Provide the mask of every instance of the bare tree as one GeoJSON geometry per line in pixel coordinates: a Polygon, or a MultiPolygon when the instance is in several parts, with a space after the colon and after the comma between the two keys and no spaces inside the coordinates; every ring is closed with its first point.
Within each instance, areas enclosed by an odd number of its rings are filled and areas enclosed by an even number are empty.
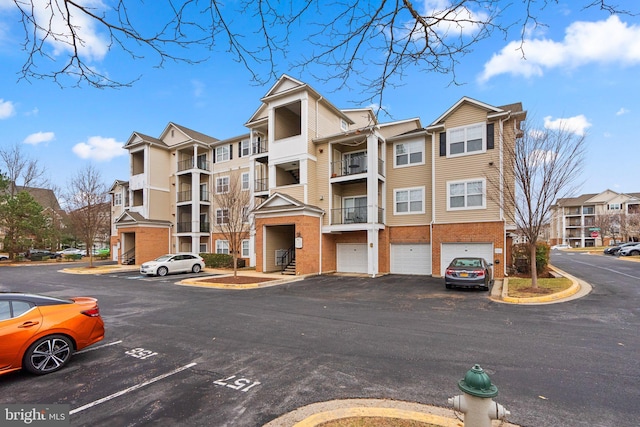
{"type": "MultiPolygon", "coordinates": [[[[579,176],[583,164],[585,144],[585,136],[576,134],[566,128],[539,130],[529,128],[526,122],[522,124],[522,136],[516,139],[513,145],[506,144],[504,148],[505,171],[500,178],[504,187],[504,200],[505,212],[509,215],[513,212],[512,220],[524,237],[529,247],[532,287],[537,288],[536,250],[538,239],[545,224],[549,223],[550,209],[556,200],[574,193],[579,186],[574,180],[579,176]]],[[[488,182],[497,189],[501,183],[491,177],[488,182]]]]}
{"type": "Polygon", "coordinates": [[[0,160],[3,162],[0,166],[0,170],[4,171],[5,178],[9,181],[8,191],[13,197],[20,189],[16,186],[29,187],[40,187],[44,188],[49,185],[45,177],[46,169],[39,164],[37,160],[31,158],[23,151],[18,143],[16,143],[8,147],[0,149],[0,160]]]}
{"type": "Polygon", "coordinates": [[[600,229],[599,232],[599,236],[603,245],[604,245],[604,237],[611,237],[614,241],[618,241],[620,236],[621,230],[621,223],[622,215],[618,213],[607,212],[596,215],[594,223],[595,227],[600,229]]]}
{"type": "Polygon", "coordinates": [[[221,234],[227,240],[229,247],[229,252],[232,256],[233,262],[234,277],[237,277],[237,260],[242,248],[242,241],[249,238],[250,225],[249,216],[249,212],[251,201],[250,190],[242,188],[242,180],[239,172],[235,171],[216,190],[214,198],[214,205],[216,210],[215,231],[221,234]]]}
{"type": "Polygon", "coordinates": [[[78,172],[70,181],[65,198],[67,213],[72,227],[85,244],[87,253],[90,258],[90,267],[93,267],[93,260],[92,249],[97,237],[103,236],[110,227],[110,207],[108,201],[108,187],[102,180],[100,172],[90,164],[78,172]]]}
{"type": "MultiPolygon", "coordinates": [[[[146,10],[153,8],[153,13],[138,13],[131,0],[118,0],[106,5],[99,2],[80,2],[76,0],[13,0],[24,35],[22,46],[27,58],[20,72],[21,78],[51,79],[61,85],[85,83],[99,88],[129,86],[141,76],[117,79],[97,64],[109,51],[123,53],[136,60],[152,56],[160,68],[168,61],[195,63],[206,60],[216,49],[244,66],[254,81],[262,85],[283,73],[278,67],[312,72],[317,79],[335,81],[339,87],[357,84],[370,99],[382,104],[382,95],[386,89],[401,83],[403,75],[411,68],[450,75],[455,84],[455,65],[479,42],[497,32],[505,36],[514,28],[524,42],[526,30],[533,26],[545,26],[540,17],[544,9],[559,0],[464,0],[412,2],[408,0],[383,0],[379,2],[352,0],[284,2],[241,0],[227,4],[217,0],[154,0],[153,4],[140,3],[146,10]]],[[[605,0],[576,0],[576,7],[598,9],[610,14],[634,14],[631,10],[605,0]]],[[[131,67],[121,67],[121,72],[131,67]]]]}

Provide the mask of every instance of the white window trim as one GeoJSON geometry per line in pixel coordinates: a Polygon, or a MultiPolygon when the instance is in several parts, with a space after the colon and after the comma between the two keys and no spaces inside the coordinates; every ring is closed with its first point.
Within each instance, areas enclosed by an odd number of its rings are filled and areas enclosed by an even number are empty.
{"type": "Polygon", "coordinates": [[[230,146],[225,144],[226,145],[219,146],[215,148],[215,152],[216,156],[215,160],[217,164],[218,163],[229,161],[231,157],[231,152],[230,154],[231,149],[230,146]],[[225,158],[221,158],[219,149],[220,150],[226,153],[226,160],[225,158]]]}
{"type": "MultiPolygon", "coordinates": [[[[215,253],[218,254],[225,254],[224,252],[219,252],[219,245],[225,244],[226,246],[226,254],[228,254],[230,253],[229,246],[228,240],[216,240],[215,242],[216,246],[215,247],[215,253]]],[[[224,251],[224,248],[220,248],[223,249],[224,251]]]]}
{"type": "Polygon", "coordinates": [[[241,188],[244,192],[245,191],[250,189],[250,173],[248,172],[243,172],[241,176],[241,188]],[[245,176],[246,178],[246,188],[245,185],[245,176]]]}
{"type": "Polygon", "coordinates": [[[450,211],[478,210],[487,208],[487,195],[486,178],[474,178],[476,179],[471,179],[452,181],[446,181],[447,199],[447,210],[450,211]],[[465,184],[465,195],[464,193],[465,206],[461,207],[451,207],[451,194],[450,190],[452,184],[464,184],[471,183],[474,182],[482,182],[482,206],[467,206],[467,188],[465,184]]]}
{"type": "Polygon", "coordinates": [[[393,153],[392,151],[393,158],[394,168],[402,168],[423,165],[425,164],[425,145],[424,141],[416,140],[412,141],[397,142],[393,144],[393,153]],[[403,165],[397,165],[397,146],[402,144],[405,145],[411,144],[415,144],[420,145],[420,151],[422,154],[422,161],[418,163],[410,163],[410,156],[411,152],[408,152],[408,163],[403,165]]]}
{"type": "Polygon", "coordinates": [[[240,142],[240,157],[249,157],[251,154],[251,143],[250,139],[245,139],[240,142]],[[246,155],[244,152],[246,148],[246,155]]]}
{"type": "Polygon", "coordinates": [[[243,239],[241,242],[241,257],[244,258],[250,258],[250,240],[248,239],[243,239]],[[246,243],[246,247],[245,249],[245,245],[246,243]],[[245,250],[246,248],[246,252],[245,250]]]}
{"type": "Polygon", "coordinates": [[[114,206],[122,206],[123,198],[123,197],[121,193],[114,193],[114,206]]]}
{"type": "Polygon", "coordinates": [[[220,208],[216,209],[216,217],[215,222],[216,226],[220,226],[224,225],[229,224],[229,210],[225,208],[220,208]],[[227,222],[219,222],[220,219],[224,219],[225,218],[224,211],[228,212],[227,213],[226,218],[227,218],[227,222]],[[218,212],[222,212],[223,213],[222,217],[218,217],[218,212]]]}
{"type": "Polygon", "coordinates": [[[425,187],[424,186],[420,187],[416,187],[402,188],[394,189],[393,194],[393,205],[394,215],[417,215],[425,213],[425,187]],[[421,211],[411,211],[410,208],[411,204],[411,200],[408,201],[409,206],[409,210],[406,212],[397,212],[397,194],[400,192],[407,192],[409,195],[412,190],[421,190],[421,211]]]}
{"type": "Polygon", "coordinates": [[[446,148],[447,158],[452,158],[479,154],[486,153],[487,149],[487,137],[486,122],[480,122],[473,124],[447,129],[446,140],[446,148]],[[467,138],[467,129],[481,125],[482,129],[481,133],[482,137],[482,149],[480,150],[469,152],[467,150],[468,139],[467,138]],[[464,140],[465,148],[463,153],[455,154],[450,154],[450,147],[453,142],[451,136],[452,131],[460,130],[461,129],[465,129],[465,136],[464,140]]]}
{"type": "Polygon", "coordinates": [[[216,189],[216,194],[224,194],[229,192],[230,184],[230,177],[228,176],[219,176],[221,177],[216,177],[216,184],[215,191],[216,189]],[[219,181],[223,180],[226,179],[227,181],[227,185],[226,183],[227,189],[226,191],[218,191],[219,185],[219,181]]]}

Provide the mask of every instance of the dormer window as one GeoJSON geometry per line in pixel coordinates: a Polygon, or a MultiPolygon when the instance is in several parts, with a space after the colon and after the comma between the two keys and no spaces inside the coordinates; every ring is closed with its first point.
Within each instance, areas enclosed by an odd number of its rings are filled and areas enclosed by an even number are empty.
{"type": "Polygon", "coordinates": [[[347,130],[348,132],[349,127],[348,123],[343,119],[341,119],[340,122],[341,130],[346,132],[347,130]]]}

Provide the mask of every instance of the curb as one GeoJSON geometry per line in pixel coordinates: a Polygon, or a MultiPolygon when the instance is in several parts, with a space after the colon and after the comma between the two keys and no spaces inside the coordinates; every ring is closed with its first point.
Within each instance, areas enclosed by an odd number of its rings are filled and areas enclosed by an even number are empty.
{"type": "MultiPolygon", "coordinates": [[[[412,420],[440,427],[461,427],[465,424],[462,419],[463,415],[455,412],[452,408],[448,408],[411,402],[386,399],[354,399],[335,400],[316,403],[301,407],[279,417],[262,426],[265,427],[316,427],[326,422],[345,418],[358,417],[377,417],[395,419],[412,420]]],[[[516,425],[505,421],[501,425],[507,427],[516,427],[516,425]]]]}
{"type": "Polygon", "coordinates": [[[591,286],[569,274],[555,267],[550,265],[550,269],[572,281],[572,285],[566,290],[552,294],[538,297],[508,297],[508,278],[505,278],[503,283],[501,299],[505,302],[520,304],[528,304],[549,303],[560,302],[569,299],[579,293],[583,288],[588,288],[587,294],[591,291],[591,286]]]}

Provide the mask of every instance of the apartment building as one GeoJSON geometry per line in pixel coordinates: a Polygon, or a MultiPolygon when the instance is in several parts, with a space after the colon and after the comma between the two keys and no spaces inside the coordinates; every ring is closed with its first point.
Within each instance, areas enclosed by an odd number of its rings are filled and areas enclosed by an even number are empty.
{"type": "Polygon", "coordinates": [[[585,194],[575,197],[558,199],[551,209],[550,234],[549,241],[551,245],[560,244],[568,244],[572,247],[589,247],[607,245],[613,241],[639,241],[640,233],[640,193],[623,194],[608,189],[600,193],[585,194]]]}
{"type": "Polygon", "coordinates": [[[226,253],[229,249],[219,226],[225,222],[225,212],[214,203],[216,193],[228,191],[229,182],[240,180],[242,189],[251,195],[246,211],[249,229],[242,239],[240,256],[259,272],[288,270],[300,275],[335,272],[362,273],[373,277],[388,273],[441,276],[448,262],[455,256],[481,256],[495,263],[495,277],[503,277],[510,260],[511,233],[515,231],[512,206],[506,205],[503,180],[514,175],[509,172],[506,145],[512,145],[519,134],[519,123],[527,117],[520,103],[497,107],[467,97],[460,100],[425,127],[419,118],[380,123],[371,109],[339,109],[307,84],[284,74],[261,99],[258,107],[245,123],[247,134],[221,140],[170,123],[157,139],[135,132],[124,147],[130,151],[131,176],[128,181],[118,181],[112,186],[113,204],[112,250],[121,262],[140,263],[166,252],[189,251],[226,253]]]}

